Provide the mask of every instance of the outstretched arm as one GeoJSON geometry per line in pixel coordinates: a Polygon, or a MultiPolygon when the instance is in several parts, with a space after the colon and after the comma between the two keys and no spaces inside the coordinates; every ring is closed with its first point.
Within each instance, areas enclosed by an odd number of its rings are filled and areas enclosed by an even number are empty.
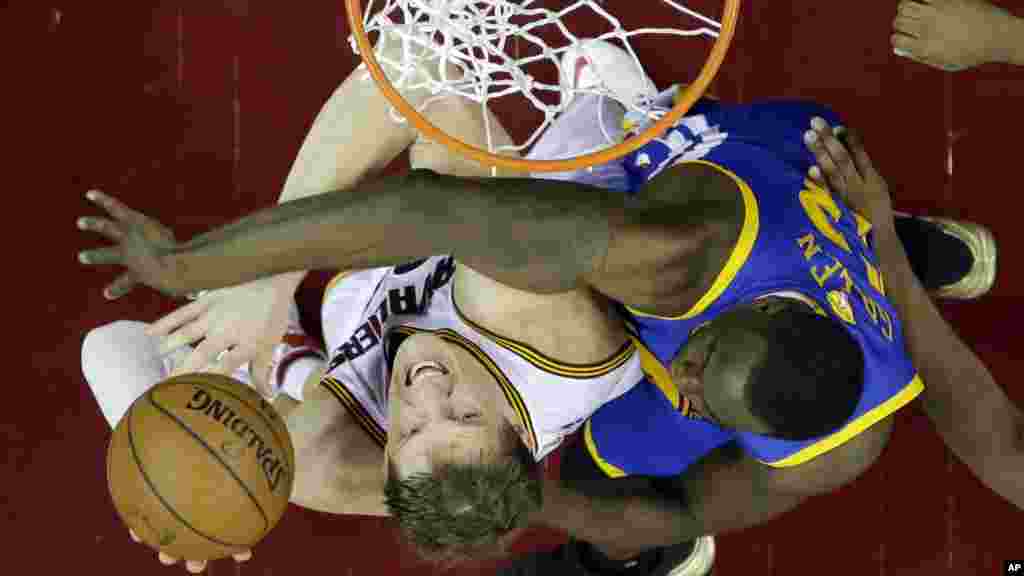
{"type": "Polygon", "coordinates": [[[501,282],[542,292],[570,289],[585,270],[592,269],[607,248],[614,219],[623,220],[626,209],[621,199],[569,183],[520,179],[464,179],[422,170],[403,175],[381,178],[343,194],[333,193],[294,201],[255,214],[172,249],[167,254],[167,263],[182,274],[182,280],[199,285],[218,285],[301,268],[369,268],[396,264],[441,253],[453,253],[462,261],[501,282]]]}
{"type": "Polygon", "coordinates": [[[932,421],[944,441],[984,484],[1020,508],[1024,507],[1024,413],[1012,403],[981,361],[960,339],[941,315],[913,273],[906,255],[894,229],[890,198],[886,182],[877,172],[855,133],[849,133],[846,147],[822,122],[815,130],[819,137],[811,147],[832,189],[846,196],[850,205],[871,219],[875,244],[888,295],[902,318],[909,353],[927,387],[919,398],[920,406],[932,421]]]}
{"type": "MultiPolygon", "coordinates": [[[[307,273],[299,270],[236,286],[205,292],[195,301],[186,304],[152,324],[150,334],[163,337],[162,344],[166,351],[193,344],[194,348],[175,373],[213,370],[228,374],[246,362],[251,362],[252,372],[261,381],[273,349],[287,331],[289,311],[296,290],[307,273]]],[[[390,117],[389,106],[374,83],[361,81],[362,72],[356,69],[331,95],[316,117],[292,165],[279,198],[280,203],[334,190],[346,190],[380,171],[412,143],[414,134],[410,127],[395,123],[390,117]]],[[[115,292],[106,294],[113,299],[119,295],[115,292]]]]}
{"type": "MultiPolygon", "coordinates": [[[[116,264],[128,268],[128,274],[116,282],[126,285],[140,282],[172,294],[236,284],[269,275],[314,268],[363,268],[396,264],[441,253],[452,253],[461,261],[505,285],[540,293],[560,292],[586,283],[611,296],[641,306],[665,305],[657,290],[679,295],[714,271],[715,263],[708,265],[706,251],[722,243],[711,239],[722,226],[720,201],[707,194],[692,194],[693,201],[673,203],[666,201],[636,199],[576,183],[518,178],[489,179],[459,178],[422,170],[358,185],[354,190],[305,198],[264,210],[183,244],[175,244],[167,228],[103,195],[93,195],[113,218],[85,218],[82,228],[104,234],[119,244],[113,247],[85,252],[80,257],[85,264],[116,264]]],[[[680,188],[704,186],[707,179],[674,175],[673,183],[680,188]]],[[[733,204],[739,193],[728,197],[733,204]]]]}

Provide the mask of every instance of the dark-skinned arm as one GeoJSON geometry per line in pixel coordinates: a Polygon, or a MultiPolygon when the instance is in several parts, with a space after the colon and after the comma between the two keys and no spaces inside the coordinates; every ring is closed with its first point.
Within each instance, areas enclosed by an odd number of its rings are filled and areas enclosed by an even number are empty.
{"type": "Polygon", "coordinates": [[[875,247],[886,286],[886,294],[902,318],[907,348],[926,387],[916,402],[931,420],[946,444],[973,472],[988,487],[1020,508],[1024,505],[1024,414],[1007,396],[978,357],[966,346],[942,316],[912,271],[908,258],[896,234],[888,186],[875,169],[857,133],[849,132],[843,145],[828,126],[819,125],[817,142],[809,145],[832,189],[845,196],[848,202],[872,221],[875,247]]]}
{"type": "Polygon", "coordinates": [[[1024,509],[1024,414],[1006,395],[980,360],[960,339],[941,315],[913,273],[891,218],[874,224],[874,239],[882,273],[887,285],[887,294],[902,318],[908,349],[926,386],[917,403],[928,416],[947,445],[973,472],[983,483],[1018,507],[1024,509]]]}
{"type": "Polygon", "coordinates": [[[1024,18],[1011,16],[1002,35],[1003,54],[1002,61],[1009,64],[1020,66],[1024,66],[1024,18]]]}
{"type": "Polygon", "coordinates": [[[794,508],[809,497],[829,492],[853,480],[871,466],[887,443],[892,424],[890,416],[838,447],[806,463],[790,468],[773,468],[759,462],[731,447],[716,450],[675,478],[628,477],[615,479],[598,477],[593,473],[576,474],[565,465],[583,468],[590,457],[578,443],[568,447],[576,453],[563,456],[562,484],[550,486],[539,522],[563,530],[617,556],[625,557],[652,547],[672,545],[705,535],[733,531],[764,523],[794,508]]]}
{"type": "Polygon", "coordinates": [[[254,214],[177,247],[170,256],[171,266],[181,271],[185,290],[201,286],[230,285],[264,276],[305,268],[359,269],[398,264],[436,254],[455,253],[460,260],[503,283],[540,292],[570,290],[584,273],[597,269],[608,247],[612,228],[624,223],[627,213],[623,198],[569,183],[521,179],[463,179],[421,170],[404,175],[387,177],[363,184],[345,193],[331,193],[292,201],[254,214]]]}
{"type": "Polygon", "coordinates": [[[547,489],[539,523],[568,532],[576,538],[591,543],[613,558],[626,558],[653,547],[673,545],[711,533],[738,529],[767,521],[795,507],[806,497],[796,494],[782,494],[771,485],[770,475],[763,464],[729,450],[719,449],[692,466],[687,473],[675,478],[656,478],[632,476],[622,478],[566,479],[563,465],[562,485],[547,489]]]}
{"type": "MultiPolygon", "coordinates": [[[[158,263],[146,263],[144,254],[151,246],[125,248],[85,259],[88,264],[114,263],[134,268],[143,281],[173,294],[236,284],[289,271],[322,268],[356,269],[398,264],[436,254],[451,253],[463,263],[508,286],[539,293],[555,293],[587,284],[612,297],[657,310],[677,308],[673,299],[686,288],[707,278],[708,229],[717,225],[721,202],[705,200],[705,194],[693,194],[690,202],[638,199],[576,183],[530,179],[466,179],[417,170],[406,175],[383,178],[342,194],[326,194],[288,202],[257,213],[182,244],[172,244],[158,255],[158,263]]],[[[671,183],[682,190],[703,186],[707,179],[676,177],[671,183]]],[[[138,234],[119,233],[139,245],[138,234]]]]}

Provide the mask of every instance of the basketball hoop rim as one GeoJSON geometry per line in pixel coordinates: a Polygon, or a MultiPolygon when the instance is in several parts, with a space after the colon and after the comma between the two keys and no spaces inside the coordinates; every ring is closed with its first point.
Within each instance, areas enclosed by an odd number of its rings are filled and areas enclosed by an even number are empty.
{"type": "Polygon", "coordinates": [[[450,136],[432,124],[400,96],[383,72],[376,58],[363,24],[364,17],[360,0],[345,0],[347,18],[361,56],[370,74],[384,95],[401,115],[414,125],[427,139],[444,145],[464,156],[470,157],[485,166],[503,168],[523,172],[569,172],[606,163],[621,157],[641,147],[673,126],[705,92],[717,73],[733,40],[738,19],[741,0],[725,0],[720,32],[708,58],[696,79],[685,88],[677,103],[670,111],[640,134],[621,143],[603,150],[571,158],[558,160],[531,160],[518,157],[502,156],[467,144],[450,136]]]}

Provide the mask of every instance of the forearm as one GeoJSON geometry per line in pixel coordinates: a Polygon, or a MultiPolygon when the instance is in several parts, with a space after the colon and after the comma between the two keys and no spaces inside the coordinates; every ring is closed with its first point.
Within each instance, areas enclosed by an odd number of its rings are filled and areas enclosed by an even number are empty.
{"type": "Polygon", "coordinates": [[[356,269],[398,264],[436,254],[451,253],[468,265],[508,285],[538,292],[564,291],[573,288],[581,276],[600,264],[608,246],[611,226],[625,218],[625,197],[573,183],[548,180],[514,179],[461,179],[417,170],[405,176],[386,177],[360,185],[347,193],[334,193],[304,198],[264,210],[178,246],[165,259],[178,273],[179,290],[187,291],[231,285],[270,275],[316,268],[356,269]]]}
{"type": "Polygon", "coordinates": [[[1020,507],[1024,507],[1024,487],[1018,480],[1024,471],[1024,448],[1021,444],[1022,419],[1020,410],[1011,403],[982,362],[957,336],[941,315],[913,273],[890,219],[876,224],[873,235],[888,296],[903,321],[906,345],[926,386],[919,403],[950,448],[989,487],[1020,507]]]}

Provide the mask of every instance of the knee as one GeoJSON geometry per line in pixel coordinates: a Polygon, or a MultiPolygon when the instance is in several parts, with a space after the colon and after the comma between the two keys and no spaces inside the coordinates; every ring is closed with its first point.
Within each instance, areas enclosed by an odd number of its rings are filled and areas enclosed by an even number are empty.
{"type": "Polygon", "coordinates": [[[414,170],[430,170],[439,174],[459,176],[466,171],[463,166],[467,161],[459,157],[445,145],[431,141],[418,134],[416,140],[409,149],[410,168],[414,170]]]}
{"type": "Polygon", "coordinates": [[[123,352],[122,348],[125,341],[132,341],[144,336],[145,323],[125,320],[119,320],[93,329],[88,332],[83,340],[81,354],[82,371],[87,380],[93,381],[92,376],[117,363],[117,359],[123,352]]]}
{"type": "Polygon", "coordinates": [[[153,342],[144,332],[146,324],[132,321],[118,321],[93,329],[87,333],[82,343],[81,358],[82,373],[103,415],[113,428],[136,398],[161,378],[159,355],[153,342]]]}
{"type": "MultiPolygon", "coordinates": [[[[426,118],[437,128],[458,140],[481,149],[488,149],[485,123],[489,122],[494,133],[495,143],[506,146],[509,142],[504,130],[495,119],[486,120],[481,114],[479,108],[463,97],[450,97],[431,102],[423,112],[426,118]]],[[[526,176],[503,168],[496,173],[490,168],[458,152],[439,142],[431,141],[420,132],[409,150],[410,166],[414,169],[428,169],[441,174],[467,178],[478,178],[516,176],[526,176]]]]}

